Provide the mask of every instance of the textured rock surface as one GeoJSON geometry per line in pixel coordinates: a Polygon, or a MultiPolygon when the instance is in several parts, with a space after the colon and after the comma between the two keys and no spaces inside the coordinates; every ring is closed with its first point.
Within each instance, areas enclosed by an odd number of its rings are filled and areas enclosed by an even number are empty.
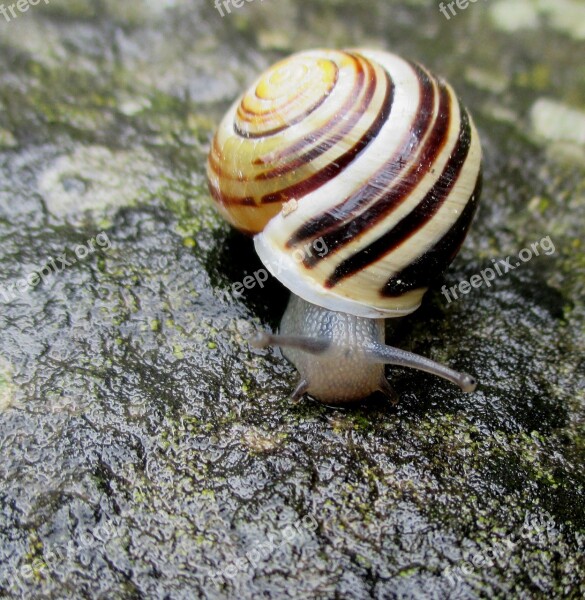
{"type": "Polygon", "coordinates": [[[585,84],[582,7],[576,0],[551,3],[523,0],[476,3],[447,21],[430,1],[255,1],[221,18],[211,2],[126,0],[50,0],[0,26],[0,414],[0,598],[30,598],[273,598],[580,597],[584,594],[585,267],[583,233],[585,214],[585,84]],[[437,286],[417,313],[392,325],[393,343],[474,373],[482,383],[475,394],[465,395],[433,377],[397,369],[390,374],[403,400],[396,409],[375,398],[365,406],[339,411],[309,402],[292,408],[285,400],[297,377],[278,351],[251,351],[244,339],[250,325],[276,328],[287,294],[275,281],[234,298],[230,285],[260,267],[250,243],[228,230],[209,204],[203,165],[213,127],[236,94],[257,72],[292,50],[322,45],[384,47],[421,61],[453,83],[476,118],[486,154],[484,198],[469,239],[442,283],[452,286],[549,235],[556,252],[535,257],[494,282],[448,304],[437,286]],[[69,264],[34,286],[9,287],[63,254],[69,264]]]}

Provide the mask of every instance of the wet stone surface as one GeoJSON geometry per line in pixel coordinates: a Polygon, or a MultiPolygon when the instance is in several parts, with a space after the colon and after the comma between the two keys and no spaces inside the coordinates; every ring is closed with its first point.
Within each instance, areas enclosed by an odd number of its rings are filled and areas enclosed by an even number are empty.
{"type": "Polygon", "coordinates": [[[493,1],[474,4],[447,20],[431,2],[253,1],[221,18],[211,2],[51,0],[0,26],[0,598],[477,598],[579,598],[585,593],[584,539],[585,271],[583,228],[585,217],[585,83],[582,5],[575,0],[551,3],[538,0],[493,1]],[[473,373],[481,383],[474,394],[464,395],[442,380],[403,369],[387,370],[402,402],[394,409],[377,396],[362,406],[339,411],[308,401],[293,407],[287,401],[297,376],[278,350],[253,350],[245,340],[251,328],[276,328],[288,294],[275,280],[236,297],[231,285],[261,267],[250,243],[222,222],[211,205],[204,178],[205,159],[213,129],[235,96],[260,70],[294,50],[318,46],[359,46],[383,47],[422,62],[451,81],[475,117],[485,149],[483,200],[470,234],[455,262],[415,314],[387,325],[389,342],[473,373]],[[534,257],[498,279],[449,303],[441,293],[441,284],[451,287],[548,236],[556,251],[534,257]]]}

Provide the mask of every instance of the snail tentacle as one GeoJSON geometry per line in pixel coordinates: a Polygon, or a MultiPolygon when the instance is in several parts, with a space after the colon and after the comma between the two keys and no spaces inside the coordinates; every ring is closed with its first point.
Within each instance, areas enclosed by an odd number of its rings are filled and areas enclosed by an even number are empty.
{"type": "Polygon", "coordinates": [[[264,348],[268,346],[274,346],[294,348],[312,354],[321,354],[327,350],[331,344],[331,340],[327,338],[316,338],[304,336],[294,336],[269,334],[266,332],[262,332],[253,336],[250,340],[250,344],[257,348],[264,348]]]}
{"type": "Polygon", "coordinates": [[[476,379],[467,373],[459,372],[434,361],[416,354],[383,344],[372,342],[366,353],[368,358],[371,362],[380,363],[413,368],[433,374],[443,378],[459,386],[462,391],[467,393],[472,392],[476,389],[477,383],[476,379]]]}

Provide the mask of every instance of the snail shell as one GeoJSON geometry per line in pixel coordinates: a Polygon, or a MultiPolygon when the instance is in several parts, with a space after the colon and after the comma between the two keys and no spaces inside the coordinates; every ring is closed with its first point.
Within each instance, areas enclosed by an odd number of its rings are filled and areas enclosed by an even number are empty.
{"type": "Polygon", "coordinates": [[[227,220],[242,231],[255,235],[255,249],[266,266],[293,292],[308,302],[333,310],[370,318],[401,316],[416,310],[432,280],[442,273],[457,253],[475,212],[481,184],[481,148],[474,123],[448,83],[433,76],[422,66],[386,52],[358,49],[341,51],[324,49],[298,53],[270,67],[229,109],[215,135],[206,168],[210,191],[227,220]],[[312,250],[317,242],[328,251],[318,254],[312,250]]]}

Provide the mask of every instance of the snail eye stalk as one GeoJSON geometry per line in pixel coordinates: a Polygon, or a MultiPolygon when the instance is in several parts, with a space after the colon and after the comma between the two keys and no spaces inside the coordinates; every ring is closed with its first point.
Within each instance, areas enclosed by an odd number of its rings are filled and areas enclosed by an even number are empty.
{"type": "Polygon", "coordinates": [[[256,348],[264,348],[268,346],[274,346],[294,348],[312,354],[321,354],[327,350],[330,346],[331,340],[327,338],[315,338],[304,336],[293,336],[275,335],[264,332],[259,332],[249,339],[249,344],[256,348]]]}
{"type": "Polygon", "coordinates": [[[412,368],[439,376],[459,386],[462,391],[468,393],[475,391],[477,384],[476,379],[467,373],[458,372],[432,360],[410,352],[382,344],[372,343],[366,353],[370,361],[381,363],[412,368]]]}

